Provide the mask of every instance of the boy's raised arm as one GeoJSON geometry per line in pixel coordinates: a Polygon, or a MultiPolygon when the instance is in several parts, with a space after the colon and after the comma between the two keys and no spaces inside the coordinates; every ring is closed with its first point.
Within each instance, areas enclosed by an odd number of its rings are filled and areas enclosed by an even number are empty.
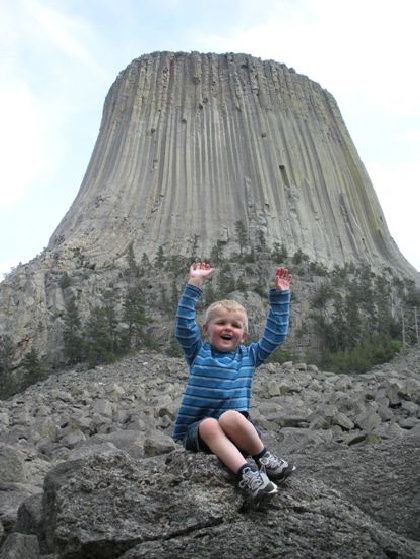
{"type": "Polygon", "coordinates": [[[205,280],[210,278],[215,270],[210,265],[205,262],[199,262],[191,265],[189,275],[188,284],[190,284],[200,288],[202,287],[205,280]]]}

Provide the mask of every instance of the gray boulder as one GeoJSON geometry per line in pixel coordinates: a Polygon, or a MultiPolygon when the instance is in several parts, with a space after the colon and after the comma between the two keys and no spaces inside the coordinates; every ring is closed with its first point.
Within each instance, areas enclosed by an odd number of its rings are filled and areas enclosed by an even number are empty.
{"type": "MultiPolygon", "coordinates": [[[[219,557],[232,558],[233,549],[236,556],[250,559],[259,556],[288,557],[387,557],[414,558],[418,550],[416,543],[385,526],[354,503],[354,497],[325,484],[321,475],[308,475],[304,468],[282,486],[276,499],[258,509],[250,505],[236,487],[232,478],[215,457],[176,451],[156,457],[137,461],[125,452],[116,450],[113,454],[102,454],[64,463],[51,470],[45,478],[42,506],[42,525],[37,535],[45,547],[42,551],[63,559],[89,559],[95,557],[106,559],[219,557]]],[[[325,448],[323,457],[332,460],[332,455],[325,448]]],[[[335,463],[340,472],[344,465],[335,463]]]]}
{"type": "Polygon", "coordinates": [[[17,533],[12,533],[7,538],[0,552],[0,559],[37,559],[39,556],[39,545],[36,536],[17,533]]]}

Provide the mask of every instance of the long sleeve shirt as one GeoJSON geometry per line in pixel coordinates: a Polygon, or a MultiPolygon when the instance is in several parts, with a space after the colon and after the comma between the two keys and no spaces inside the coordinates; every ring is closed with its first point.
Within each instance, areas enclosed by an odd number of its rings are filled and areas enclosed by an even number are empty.
{"type": "Polygon", "coordinates": [[[252,382],[255,368],[262,364],[283,342],[287,335],[289,319],[290,290],[283,291],[272,288],[269,293],[269,310],[262,338],[257,342],[246,345],[240,345],[232,352],[220,352],[202,340],[199,328],[196,322],[196,306],[202,294],[202,290],[188,283],[178,303],[175,324],[175,337],[183,349],[186,360],[190,368],[189,377],[181,405],[177,413],[172,436],[174,440],[182,441],[190,424],[206,417],[218,417],[226,410],[248,411],[250,406],[252,382]]]}

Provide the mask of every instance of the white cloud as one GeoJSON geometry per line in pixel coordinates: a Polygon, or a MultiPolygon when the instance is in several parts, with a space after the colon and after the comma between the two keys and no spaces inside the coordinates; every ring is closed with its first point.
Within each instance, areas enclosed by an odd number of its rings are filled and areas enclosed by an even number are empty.
{"type": "MultiPolygon", "coordinates": [[[[36,57],[42,55],[48,54],[55,59],[60,56],[65,56],[96,72],[100,69],[92,53],[92,48],[95,38],[92,28],[86,20],[73,13],[67,13],[59,8],[59,3],[53,3],[42,0],[17,0],[8,4],[7,8],[2,10],[2,17],[3,23],[0,28],[3,34],[3,41],[20,56],[36,57]]],[[[48,64],[49,57],[43,60],[48,64]]]]}
{"type": "Polygon", "coordinates": [[[2,161],[2,188],[0,196],[0,206],[16,202],[28,191],[39,186],[42,179],[46,180],[56,172],[67,150],[68,128],[74,115],[86,108],[93,90],[107,79],[98,58],[94,56],[95,34],[84,20],[74,15],[67,15],[51,3],[39,0],[16,0],[0,7],[0,43],[3,54],[1,61],[0,84],[0,150],[2,161]]]}
{"type": "Polygon", "coordinates": [[[2,183],[3,187],[0,193],[0,205],[4,206],[17,201],[24,195],[36,177],[40,175],[52,162],[48,156],[46,132],[43,116],[34,98],[28,88],[23,84],[15,83],[0,89],[0,114],[1,128],[0,143],[2,183]]]}
{"type": "Polygon", "coordinates": [[[420,164],[417,160],[398,164],[386,163],[379,161],[369,161],[368,170],[374,184],[390,231],[402,253],[416,268],[420,270],[420,250],[418,246],[418,239],[420,231],[418,223],[418,214],[420,206],[420,164]]]}
{"type": "Polygon", "coordinates": [[[217,51],[246,52],[264,58],[273,58],[295,68],[300,73],[306,74],[335,95],[355,96],[384,110],[407,112],[418,108],[420,92],[416,69],[420,45],[417,27],[420,14],[420,5],[417,1],[403,0],[398,4],[385,0],[354,0],[350,2],[331,0],[302,0],[297,2],[272,2],[269,9],[264,10],[265,18],[251,25],[233,27],[229,36],[214,33],[202,38],[203,44],[216,46],[217,51]]]}

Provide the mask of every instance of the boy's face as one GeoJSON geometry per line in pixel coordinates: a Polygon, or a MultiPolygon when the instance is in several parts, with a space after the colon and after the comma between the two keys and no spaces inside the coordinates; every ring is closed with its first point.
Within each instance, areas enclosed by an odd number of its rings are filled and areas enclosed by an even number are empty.
{"type": "Polygon", "coordinates": [[[236,309],[232,310],[222,307],[214,310],[210,319],[203,327],[204,334],[208,336],[210,344],[219,351],[224,352],[229,352],[235,350],[237,346],[244,342],[247,336],[245,328],[245,317],[243,311],[236,309]]]}

